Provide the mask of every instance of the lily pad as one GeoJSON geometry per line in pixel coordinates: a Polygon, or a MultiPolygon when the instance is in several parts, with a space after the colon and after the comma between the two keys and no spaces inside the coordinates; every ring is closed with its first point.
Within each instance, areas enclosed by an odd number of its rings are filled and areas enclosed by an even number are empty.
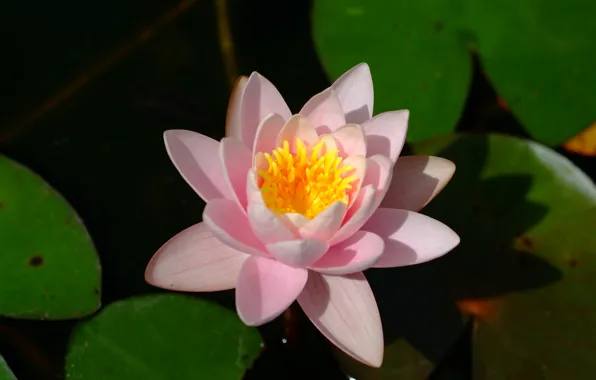
{"type": "Polygon", "coordinates": [[[594,225],[581,217],[590,214],[596,205],[596,188],[588,177],[563,156],[538,143],[501,135],[470,135],[462,134],[428,140],[413,146],[414,153],[440,156],[451,160],[457,164],[456,174],[443,192],[422,211],[452,227],[461,236],[461,245],[440,259],[419,266],[368,271],[367,275],[376,295],[383,321],[387,344],[384,365],[379,369],[370,369],[342,357],[347,373],[359,380],[392,380],[400,375],[408,379],[425,379],[452,348],[468,316],[474,316],[475,378],[492,380],[507,378],[534,379],[567,378],[553,375],[568,369],[560,363],[565,359],[591,376],[592,364],[584,363],[588,353],[576,354],[569,345],[583,330],[585,347],[596,344],[592,294],[585,281],[596,272],[588,257],[596,248],[595,241],[586,239],[594,225]],[[560,365],[550,376],[534,377],[537,368],[560,365]],[[570,261],[577,264],[575,277],[568,276],[570,261]],[[553,232],[563,226],[569,226],[555,236],[553,232]],[[572,324],[578,332],[567,332],[572,324]],[[522,370],[520,377],[510,377],[522,370]]]}
{"type": "Polygon", "coordinates": [[[419,144],[413,148],[417,154],[435,154],[452,160],[459,166],[452,181],[438,198],[423,211],[449,225],[460,234],[462,243],[456,250],[437,262],[443,283],[450,289],[451,296],[463,312],[475,317],[474,356],[475,379],[558,379],[563,378],[592,379],[596,374],[596,367],[589,357],[596,343],[596,308],[587,280],[596,273],[596,263],[590,258],[596,250],[596,240],[591,238],[596,202],[596,188],[588,177],[563,156],[537,143],[500,135],[460,135],[419,144]],[[573,341],[582,342],[582,349],[573,350],[573,341]]]}
{"type": "MultiPolygon", "coordinates": [[[[559,272],[560,280],[547,286],[522,292],[476,301],[476,308],[471,312],[476,312],[476,333],[474,339],[474,378],[485,380],[516,379],[594,379],[596,375],[596,300],[593,293],[596,270],[596,237],[592,227],[596,225],[596,207],[581,213],[576,213],[561,221],[558,226],[544,233],[527,235],[519,241],[520,252],[540,257],[559,272]]],[[[525,276],[540,276],[539,271],[531,267],[522,269],[525,276]]]]}
{"type": "Polygon", "coordinates": [[[0,380],[17,380],[17,379],[1,355],[0,356],[0,380]]]}
{"type": "Polygon", "coordinates": [[[66,361],[67,378],[71,379],[98,380],[160,379],[192,380],[199,379],[222,380],[241,379],[246,369],[250,367],[260,352],[261,339],[257,329],[244,326],[234,312],[210,302],[184,295],[165,294],[133,298],[111,304],[91,320],[83,322],[74,330],[66,361]]]}
{"type": "Polygon", "coordinates": [[[93,244],[82,222],[69,204],[37,175],[21,165],[0,155],[0,241],[0,315],[28,319],[63,319],[78,318],[95,312],[100,305],[100,265],[93,244]]]}
{"type": "Polygon", "coordinates": [[[410,127],[408,131],[408,140],[413,142],[448,133],[454,129],[462,111],[471,80],[472,60],[460,29],[444,20],[458,19],[461,7],[452,2],[425,0],[418,1],[352,0],[315,0],[313,16],[314,39],[323,64],[330,77],[334,79],[356,64],[363,61],[369,64],[373,75],[375,98],[374,110],[375,114],[387,111],[406,108],[411,110],[410,127]]]}
{"type": "Polygon", "coordinates": [[[596,101],[596,74],[592,65],[596,52],[592,36],[596,34],[596,25],[591,18],[596,5],[580,0],[531,1],[521,3],[516,1],[462,0],[446,2],[438,0],[404,1],[387,2],[383,0],[316,0],[313,14],[314,36],[320,57],[330,76],[336,78],[347,68],[360,61],[369,61],[375,80],[376,104],[378,112],[399,108],[412,109],[411,129],[408,138],[413,142],[446,133],[454,128],[464,104],[471,75],[472,50],[477,53],[483,66],[496,89],[531,135],[545,144],[559,145],[594,122],[596,115],[593,105],[596,101]]]}

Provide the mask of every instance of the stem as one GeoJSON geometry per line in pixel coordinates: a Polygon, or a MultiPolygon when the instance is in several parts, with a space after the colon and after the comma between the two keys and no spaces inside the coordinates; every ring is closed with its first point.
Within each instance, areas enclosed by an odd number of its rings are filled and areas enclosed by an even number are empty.
{"type": "Polygon", "coordinates": [[[7,352],[16,352],[20,354],[19,356],[27,358],[23,361],[28,363],[27,367],[36,374],[36,378],[41,379],[52,379],[56,378],[56,371],[52,362],[41,350],[36,347],[34,343],[30,341],[27,336],[15,329],[7,325],[0,323],[0,338],[6,341],[9,348],[7,352]]]}
{"type": "Polygon", "coordinates": [[[234,46],[230,24],[228,6],[228,0],[215,0],[219,44],[225,69],[225,73],[230,87],[233,88],[238,76],[238,72],[236,62],[234,51],[234,46]]]}
{"type": "Polygon", "coordinates": [[[285,327],[284,331],[288,346],[291,348],[295,348],[297,345],[299,329],[299,323],[302,316],[302,312],[298,304],[295,302],[283,313],[285,323],[285,327]]]}

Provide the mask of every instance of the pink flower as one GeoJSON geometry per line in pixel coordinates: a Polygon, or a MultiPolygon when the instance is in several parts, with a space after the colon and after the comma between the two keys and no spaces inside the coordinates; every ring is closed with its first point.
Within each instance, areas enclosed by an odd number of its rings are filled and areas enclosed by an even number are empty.
{"type": "Polygon", "coordinates": [[[192,131],[170,130],[164,134],[167,151],[180,174],[206,203],[202,222],[182,231],[160,248],[147,267],[146,280],[155,286],[180,291],[216,291],[236,288],[237,314],[246,325],[257,326],[276,318],[296,300],[313,323],[331,342],[356,359],[374,367],[381,366],[383,355],[383,332],[375,298],[362,271],[371,267],[394,267],[423,263],[447,253],[459,243],[459,237],[444,224],[416,212],[431,200],[449,181],[455,169],[453,162],[435,157],[398,157],[405,141],[409,112],[405,110],[382,113],[372,119],[373,87],[369,67],[361,63],[346,73],[329,88],[311,98],[297,115],[293,115],[278,90],[258,72],[239,80],[230,100],[225,137],[219,142],[192,131]]]}

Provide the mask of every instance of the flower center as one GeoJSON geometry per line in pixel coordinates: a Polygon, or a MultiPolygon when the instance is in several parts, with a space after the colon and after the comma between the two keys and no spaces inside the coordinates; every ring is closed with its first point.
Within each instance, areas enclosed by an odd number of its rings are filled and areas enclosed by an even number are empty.
{"type": "Polygon", "coordinates": [[[346,175],[355,169],[347,165],[340,166],[342,158],[338,156],[338,150],[333,150],[320,155],[324,142],[320,141],[310,149],[306,148],[300,139],[296,140],[296,154],[291,153],[288,141],[284,141],[283,148],[277,148],[270,154],[264,154],[268,162],[268,169],[257,171],[260,176],[259,185],[264,201],[267,207],[278,214],[293,213],[299,213],[310,219],[313,218],[334,202],[339,201],[347,204],[349,199],[349,192],[352,188],[352,182],[358,178],[346,175]]]}

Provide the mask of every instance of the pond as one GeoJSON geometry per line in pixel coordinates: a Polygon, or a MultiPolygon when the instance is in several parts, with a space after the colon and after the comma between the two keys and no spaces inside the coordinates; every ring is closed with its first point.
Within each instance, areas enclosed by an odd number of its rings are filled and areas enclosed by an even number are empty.
{"type": "Polygon", "coordinates": [[[594,27],[587,4],[574,0],[562,8],[510,1],[398,2],[350,0],[273,1],[224,0],[53,2],[9,0],[2,13],[3,72],[0,123],[0,254],[0,352],[7,364],[4,379],[54,379],[347,379],[365,380],[410,379],[591,379],[596,370],[593,360],[596,305],[591,297],[596,239],[589,233],[595,221],[596,139],[590,125],[595,121],[594,27]],[[256,71],[274,83],[294,114],[313,96],[331,85],[342,73],[363,61],[369,64],[375,88],[375,114],[407,108],[411,111],[407,142],[401,155],[439,156],[454,162],[458,168],[450,184],[422,212],[453,228],[462,240],[454,251],[428,264],[365,271],[377,301],[383,325],[386,358],[381,369],[371,369],[333,348],[295,303],[277,319],[254,330],[238,322],[233,291],[181,295],[149,285],[144,278],[147,264],[162,245],[179,232],[201,221],[205,203],[175,170],[164,147],[164,130],[191,130],[220,141],[225,136],[228,101],[238,77],[256,71]]]}

